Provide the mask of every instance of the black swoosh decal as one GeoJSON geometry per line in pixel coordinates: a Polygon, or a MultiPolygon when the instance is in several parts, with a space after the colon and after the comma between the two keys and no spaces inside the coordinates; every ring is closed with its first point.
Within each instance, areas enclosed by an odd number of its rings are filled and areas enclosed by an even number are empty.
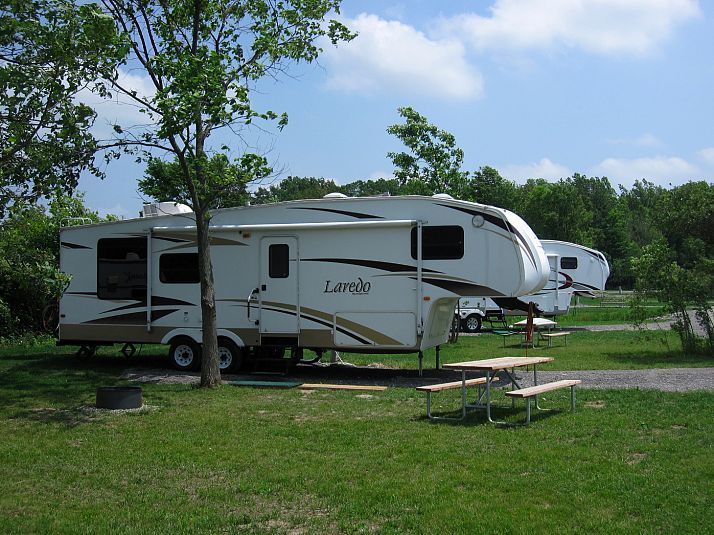
{"type": "MultiPolygon", "coordinates": [[[[472,283],[424,277],[423,282],[430,284],[462,296],[471,296],[475,295],[488,297],[499,296],[503,296],[503,294],[491,288],[472,283]]],[[[412,279],[416,280],[413,276],[412,279]]]]}
{"type": "MultiPolygon", "coordinates": [[[[119,325],[124,324],[146,324],[146,312],[135,312],[137,313],[122,314],[114,316],[87,321],[82,324],[115,324],[119,325]]],[[[179,310],[180,309],[173,309],[171,310],[162,310],[152,311],[151,316],[151,320],[152,322],[162,318],[179,310]]]]}
{"type": "Polygon", "coordinates": [[[187,240],[178,238],[166,237],[154,234],[152,236],[153,239],[162,240],[174,243],[190,243],[190,240],[187,240]]]}
{"type": "MultiPolygon", "coordinates": [[[[316,258],[312,259],[301,259],[301,261],[336,263],[341,264],[354,265],[396,273],[403,272],[411,272],[416,271],[417,267],[412,265],[409,265],[387,262],[357,259],[325,258],[316,258]]],[[[424,268],[421,270],[426,273],[430,273],[441,274],[441,272],[424,268]]]]}
{"type": "Polygon", "coordinates": [[[61,244],[62,247],[66,247],[72,249],[91,249],[93,248],[87,246],[76,244],[70,242],[66,242],[62,241],[61,244]]]}
{"type": "MultiPolygon", "coordinates": [[[[182,306],[198,306],[193,303],[176,299],[158,296],[153,296],[151,301],[152,307],[157,306],[177,305],[182,306]]],[[[127,305],[104,311],[103,314],[124,310],[128,310],[134,308],[145,308],[147,305],[146,298],[136,303],[127,305]]]]}
{"type": "MultiPolygon", "coordinates": [[[[330,328],[336,328],[337,331],[350,337],[365,345],[373,345],[370,341],[364,339],[340,327],[315,317],[300,313],[300,317],[304,318],[310,321],[312,321],[330,328]]],[[[278,308],[262,306],[263,310],[268,310],[293,316],[297,316],[296,312],[278,308]]]]}
{"type": "Polygon", "coordinates": [[[561,289],[565,289],[570,287],[573,285],[573,281],[572,277],[567,274],[562,272],[558,272],[558,274],[562,275],[565,277],[565,281],[563,285],[557,288],[560,290],[561,289]]]}
{"type": "Polygon", "coordinates": [[[300,207],[292,207],[289,209],[298,210],[309,210],[326,212],[349,216],[358,219],[384,219],[384,217],[361,213],[342,210],[322,208],[300,207]]]}
{"type": "Polygon", "coordinates": [[[525,239],[519,231],[511,226],[507,221],[493,215],[480,211],[463,207],[459,207],[441,204],[437,204],[440,206],[452,209],[473,215],[480,215],[486,221],[505,230],[510,233],[516,235],[523,245],[528,255],[532,262],[534,267],[537,267],[534,254],[526,244],[527,243],[525,239]]]}

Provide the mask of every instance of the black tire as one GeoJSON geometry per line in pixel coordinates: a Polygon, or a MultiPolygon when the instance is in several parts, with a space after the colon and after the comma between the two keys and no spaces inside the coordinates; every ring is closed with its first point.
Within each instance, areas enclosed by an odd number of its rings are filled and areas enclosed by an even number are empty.
{"type": "Polygon", "coordinates": [[[462,331],[469,333],[473,333],[480,332],[482,325],[482,320],[480,316],[476,314],[471,314],[464,319],[462,323],[462,331]]]}
{"type": "Polygon", "coordinates": [[[199,369],[201,358],[201,346],[188,337],[179,337],[172,340],[169,352],[169,357],[173,366],[180,371],[189,371],[199,369]]]}
{"type": "Polygon", "coordinates": [[[222,373],[228,373],[240,369],[243,363],[243,351],[234,342],[227,338],[223,337],[218,337],[218,352],[219,368],[222,373]]]}

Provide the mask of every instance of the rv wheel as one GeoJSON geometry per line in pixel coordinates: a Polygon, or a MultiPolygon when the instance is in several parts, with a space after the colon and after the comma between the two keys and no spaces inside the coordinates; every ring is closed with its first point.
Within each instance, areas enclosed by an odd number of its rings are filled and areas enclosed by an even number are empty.
{"type": "Polygon", "coordinates": [[[190,338],[186,337],[180,337],[173,340],[170,347],[169,354],[173,366],[178,370],[185,371],[197,369],[200,363],[200,346],[190,338]]]}
{"type": "Polygon", "coordinates": [[[476,314],[470,314],[463,322],[463,331],[471,333],[475,333],[480,331],[482,326],[482,321],[480,316],[476,314]]]}
{"type": "Polygon", "coordinates": [[[222,337],[218,339],[218,348],[219,368],[222,373],[228,373],[238,369],[241,367],[243,359],[243,354],[241,349],[233,342],[230,339],[222,337]]]}

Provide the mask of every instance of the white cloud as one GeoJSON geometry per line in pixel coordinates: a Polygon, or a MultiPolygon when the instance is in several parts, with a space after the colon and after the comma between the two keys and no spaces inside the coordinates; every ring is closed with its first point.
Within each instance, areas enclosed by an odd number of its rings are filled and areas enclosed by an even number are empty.
{"type": "Polygon", "coordinates": [[[582,49],[589,52],[607,55],[614,54],[641,55],[649,53],[670,35],[675,27],[700,15],[698,0],[497,0],[490,9],[491,15],[486,17],[474,14],[464,14],[444,20],[440,28],[441,35],[457,35],[479,49],[513,50],[550,47],[556,45],[582,49]]]}
{"type": "Polygon", "coordinates": [[[660,147],[664,144],[657,137],[650,133],[646,133],[636,138],[625,138],[609,139],[608,142],[615,145],[628,145],[637,147],[650,148],[660,147]]]}
{"type": "Polygon", "coordinates": [[[519,182],[532,178],[541,178],[551,180],[555,180],[568,177],[573,174],[569,168],[563,165],[554,162],[547,158],[541,158],[540,162],[522,165],[505,165],[500,168],[500,174],[506,178],[519,182]]]}
{"type": "MultiPolygon", "coordinates": [[[[76,96],[75,100],[86,103],[98,112],[94,130],[96,135],[107,138],[112,132],[111,124],[120,124],[123,128],[139,125],[144,125],[150,122],[148,115],[140,112],[141,105],[129,97],[115,90],[111,90],[112,99],[104,99],[88,90],[83,90],[76,96]]],[[[144,99],[152,99],[155,94],[155,87],[148,77],[119,69],[118,73],[117,82],[121,87],[129,91],[136,91],[137,96],[144,99]]]]}
{"type": "Polygon", "coordinates": [[[673,157],[658,156],[629,159],[607,158],[601,162],[589,171],[590,175],[606,176],[612,181],[629,187],[637,179],[646,179],[660,185],[666,185],[670,184],[677,185],[689,180],[697,180],[701,173],[698,168],[680,157],[673,157]]]}
{"type": "Polygon", "coordinates": [[[352,42],[336,48],[326,47],[324,57],[329,66],[328,87],[349,92],[373,93],[385,90],[405,94],[414,94],[449,99],[467,100],[480,97],[483,93],[483,79],[479,72],[469,65],[465,57],[465,48],[460,41],[450,38],[432,40],[423,33],[402,22],[385,20],[375,15],[361,14],[355,19],[345,21],[350,28],[359,34],[352,42]]]}
{"type": "Polygon", "coordinates": [[[710,147],[702,149],[697,153],[700,158],[705,162],[710,165],[714,165],[714,147],[710,147]]]}

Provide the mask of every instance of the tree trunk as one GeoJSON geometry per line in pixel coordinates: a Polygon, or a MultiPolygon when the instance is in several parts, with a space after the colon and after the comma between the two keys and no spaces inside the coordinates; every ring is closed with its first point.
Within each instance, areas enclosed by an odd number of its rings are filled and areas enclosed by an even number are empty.
{"type": "Polygon", "coordinates": [[[203,209],[196,209],[195,213],[197,229],[197,238],[201,299],[202,325],[202,342],[201,387],[216,387],[221,385],[221,379],[218,356],[217,326],[214,285],[209,238],[209,226],[210,220],[203,209]]]}

